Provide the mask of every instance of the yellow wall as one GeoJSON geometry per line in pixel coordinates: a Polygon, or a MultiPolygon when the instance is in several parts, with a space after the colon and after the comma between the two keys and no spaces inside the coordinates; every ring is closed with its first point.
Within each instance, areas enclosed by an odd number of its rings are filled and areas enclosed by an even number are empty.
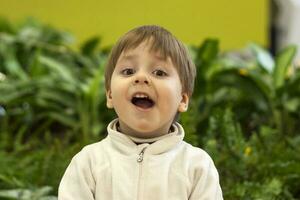
{"type": "Polygon", "coordinates": [[[221,39],[221,48],[226,49],[239,48],[243,47],[250,41],[254,41],[266,46],[268,43],[268,0],[250,0],[246,1],[240,0],[141,0],[50,0],[0,0],[0,15],[17,22],[23,19],[27,16],[32,16],[38,19],[44,23],[48,23],[56,27],[72,32],[80,42],[90,37],[98,34],[102,36],[103,46],[112,44],[124,33],[135,26],[145,24],[158,24],[164,26],[176,35],[179,39],[188,44],[200,44],[204,38],[211,37],[216,37],[221,39]]]}

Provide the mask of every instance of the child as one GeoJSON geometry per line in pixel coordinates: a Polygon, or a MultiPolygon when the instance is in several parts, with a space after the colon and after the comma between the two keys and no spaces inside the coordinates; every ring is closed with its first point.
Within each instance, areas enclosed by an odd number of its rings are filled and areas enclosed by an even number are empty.
{"type": "Polygon", "coordinates": [[[219,183],[218,173],[211,158],[202,150],[183,141],[184,129],[176,120],[178,113],[187,111],[189,100],[193,91],[196,69],[184,45],[169,32],[160,26],[142,26],[131,30],[122,37],[113,48],[108,61],[105,76],[107,107],[114,109],[118,117],[109,124],[107,128],[108,136],[100,142],[86,146],[73,158],[60,183],[58,200],[223,200],[222,193],[219,183]]]}

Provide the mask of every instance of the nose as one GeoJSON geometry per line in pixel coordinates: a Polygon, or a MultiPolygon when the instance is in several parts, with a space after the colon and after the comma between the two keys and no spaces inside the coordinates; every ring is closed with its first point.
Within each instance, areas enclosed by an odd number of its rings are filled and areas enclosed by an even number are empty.
{"type": "Polygon", "coordinates": [[[149,81],[147,80],[142,80],[144,81],[137,79],[134,81],[136,84],[144,82],[145,84],[149,84],[149,81]]]}
{"type": "Polygon", "coordinates": [[[144,84],[149,85],[150,83],[150,81],[146,74],[138,73],[140,74],[137,74],[134,78],[134,83],[137,84],[144,84]]]}

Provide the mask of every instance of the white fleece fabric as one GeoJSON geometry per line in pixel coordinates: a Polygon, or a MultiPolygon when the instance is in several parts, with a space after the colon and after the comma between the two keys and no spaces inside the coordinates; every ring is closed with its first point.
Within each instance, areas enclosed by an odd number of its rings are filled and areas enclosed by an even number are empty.
{"type": "Polygon", "coordinates": [[[116,130],[117,118],[109,124],[107,129],[108,133],[107,137],[101,141],[87,146],[74,156],[65,173],[60,183],[58,195],[58,200],[223,200],[218,173],[211,158],[206,152],[183,141],[184,133],[182,126],[178,123],[174,123],[172,128],[174,131],[158,138],[145,140],[137,138],[133,138],[121,133],[116,130]]]}

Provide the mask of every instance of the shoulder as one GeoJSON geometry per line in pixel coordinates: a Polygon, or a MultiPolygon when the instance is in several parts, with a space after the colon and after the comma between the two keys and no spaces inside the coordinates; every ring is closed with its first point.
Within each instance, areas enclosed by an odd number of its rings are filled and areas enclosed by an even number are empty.
{"type": "MultiPolygon", "coordinates": [[[[181,155],[183,157],[188,161],[193,164],[198,165],[203,165],[211,163],[213,163],[212,159],[211,158],[207,152],[202,149],[198,147],[196,147],[182,140],[178,146],[180,147],[178,148],[181,155]]],[[[184,130],[181,124],[178,123],[174,124],[178,127],[179,131],[180,132],[184,133],[184,130]]]]}
{"type": "Polygon", "coordinates": [[[105,159],[104,154],[105,156],[105,146],[107,142],[105,141],[107,140],[106,138],[102,140],[101,141],[84,146],[72,159],[72,162],[74,162],[80,165],[87,165],[87,164],[91,166],[99,164],[99,162],[103,161],[105,159]]]}
{"type": "Polygon", "coordinates": [[[182,141],[181,147],[183,152],[187,157],[189,159],[193,161],[194,162],[200,163],[201,162],[212,162],[212,160],[210,156],[207,152],[202,149],[198,147],[193,146],[190,144],[184,141],[182,141]]]}
{"type": "Polygon", "coordinates": [[[190,175],[195,176],[202,176],[206,174],[211,174],[209,175],[218,179],[218,173],[213,161],[209,154],[201,148],[193,146],[187,142],[183,141],[181,145],[182,151],[183,156],[185,157],[184,162],[188,162],[187,163],[189,169],[190,175]]]}

